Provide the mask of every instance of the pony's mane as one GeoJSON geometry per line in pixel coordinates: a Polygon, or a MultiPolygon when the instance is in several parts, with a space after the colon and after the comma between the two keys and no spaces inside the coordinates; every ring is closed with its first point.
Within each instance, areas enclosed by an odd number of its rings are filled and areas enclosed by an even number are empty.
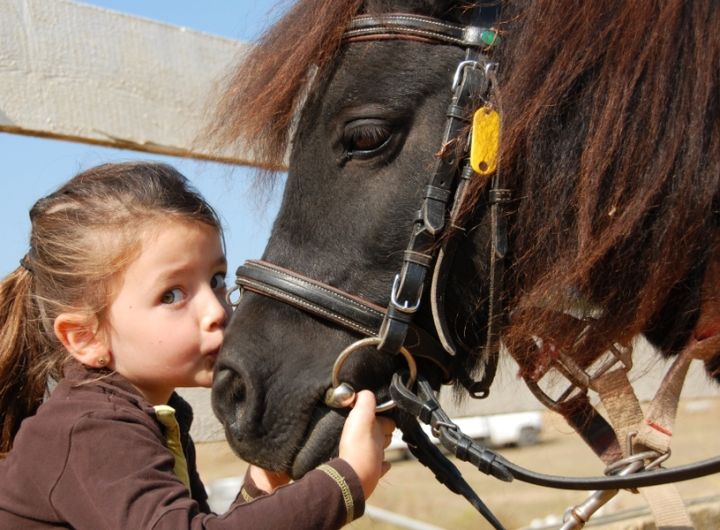
{"type": "Polygon", "coordinates": [[[568,300],[585,301],[604,310],[595,327],[596,350],[616,341],[626,343],[645,330],[670,350],[681,347],[697,316],[699,289],[707,258],[715,249],[720,170],[720,14],[715,1],[610,2],[567,2],[548,1],[520,2],[506,11],[505,46],[499,58],[501,67],[500,96],[503,119],[501,171],[518,199],[512,226],[513,251],[510,292],[516,297],[509,303],[514,311],[506,339],[519,343],[530,334],[552,339],[569,346],[579,330],[566,328],[555,312],[540,309],[566,307],[568,300]]]}

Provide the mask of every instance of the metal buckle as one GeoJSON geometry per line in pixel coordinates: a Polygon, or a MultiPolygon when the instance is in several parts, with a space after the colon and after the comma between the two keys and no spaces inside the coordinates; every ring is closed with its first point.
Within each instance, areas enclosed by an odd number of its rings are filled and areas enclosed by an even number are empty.
{"type": "Polygon", "coordinates": [[[459,63],[454,74],[453,78],[452,87],[452,91],[455,91],[459,85],[461,80],[462,74],[465,68],[468,67],[478,68],[480,62],[473,60],[464,60],[459,63]]]}
{"type": "Polygon", "coordinates": [[[671,457],[671,449],[668,447],[666,452],[662,453],[658,451],[650,449],[635,453],[633,445],[633,439],[638,434],[635,430],[627,434],[625,454],[629,455],[606,466],[604,473],[606,475],[622,474],[624,468],[638,461],[643,462],[643,461],[652,459],[648,464],[644,464],[641,469],[645,471],[651,470],[656,468],[671,457]]]}
{"type": "Polygon", "coordinates": [[[497,73],[498,67],[498,62],[489,61],[485,64],[484,69],[485,75],[490,79],[494,79],[497,73]]]}
{"type": "Polygon", "coordinates": [[[534,381],[526,380],[526,384],[536,398],[545,406],[554,411],[559,412],[562,404],[577,392],[586,393],[590,389],[597,392],[595,385],[595,380],[619,364],[627,373],[632,367],[632,348],[625,348],[614,343],[611,347],[585,370],[566,354],[558,353],[557,358],[552,361],[545,372],[534,381]],[[539,383],[553,368],[570,383],[563,392],[556,398],[551,397],[547,392],[540,387],[539,383]],[[595,370],[591,370],[594,366],[598,366],[595,370]]]}
{"type": "MultiPolygon", "coordinates": [[[[626,454],[630,455],[608,465],[605,470],[606,475],[624,476],[641,471],[647,471],[658,467],[671,456],[669,448],[666,454],[651,450],[634,453],[632,441],[638,432],[630,432],[627,437],[626,444],[626,454]],[[645,465],[643,461],[653,459],[649,464],[645,465]]],[[[563,525],[559,530],[578,530],[584,527],[591,517],[620,491],[618,489],[594,491],[585,501],[566,511],[563,520],[563,525]]],[[[632,489],[632,493],[637,493],[637,489],[632,489]]]]}
{"type": "Polygon", "coordinates": [[[399,311],[406,313],[415,313],[419,307],[421,302],[423,286],[420,286],[417,298],[412,307],[407,300],[401,303],[399,301],[397,297],[397,292],[399,284],[400,275],[396,274],[394,278],[390,297],[392,306],[399,311]]]}

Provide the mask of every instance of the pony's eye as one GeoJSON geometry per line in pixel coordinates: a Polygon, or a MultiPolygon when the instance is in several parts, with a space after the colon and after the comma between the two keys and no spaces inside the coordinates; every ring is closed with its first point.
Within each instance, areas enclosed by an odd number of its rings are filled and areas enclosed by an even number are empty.
{"type": "Polygon", "coordinates": [[[377,119],[361,119],[350,122],[346,125],[344,130],[342,143],[347,154],[352,158],[369,158],[376,155],[389,143],[392,136],[392,129],[386,121],[377,119]]]}

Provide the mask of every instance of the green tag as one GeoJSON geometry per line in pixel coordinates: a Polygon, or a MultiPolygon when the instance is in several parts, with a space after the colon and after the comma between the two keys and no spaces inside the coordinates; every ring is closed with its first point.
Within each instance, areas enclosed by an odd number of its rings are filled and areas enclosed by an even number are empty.
{"type": "Polygon", "coordinates": [[[500,43],[500,38],[498,34],[493,30],[489,29],[483,31],[480,36],[480,38],[484,44],[490,47],[500,43]]]}

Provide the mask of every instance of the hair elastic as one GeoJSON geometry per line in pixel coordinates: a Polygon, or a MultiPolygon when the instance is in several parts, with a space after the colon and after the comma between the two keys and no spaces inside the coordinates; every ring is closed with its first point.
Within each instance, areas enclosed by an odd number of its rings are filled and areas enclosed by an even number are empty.
{"type": "Polygon", "coordinates": [[[33,270],[31,265],[30,264],[29,256],[27,254],[21,258],[19,262],[22,267],[27,271],[33,274],[33,270]]]}

